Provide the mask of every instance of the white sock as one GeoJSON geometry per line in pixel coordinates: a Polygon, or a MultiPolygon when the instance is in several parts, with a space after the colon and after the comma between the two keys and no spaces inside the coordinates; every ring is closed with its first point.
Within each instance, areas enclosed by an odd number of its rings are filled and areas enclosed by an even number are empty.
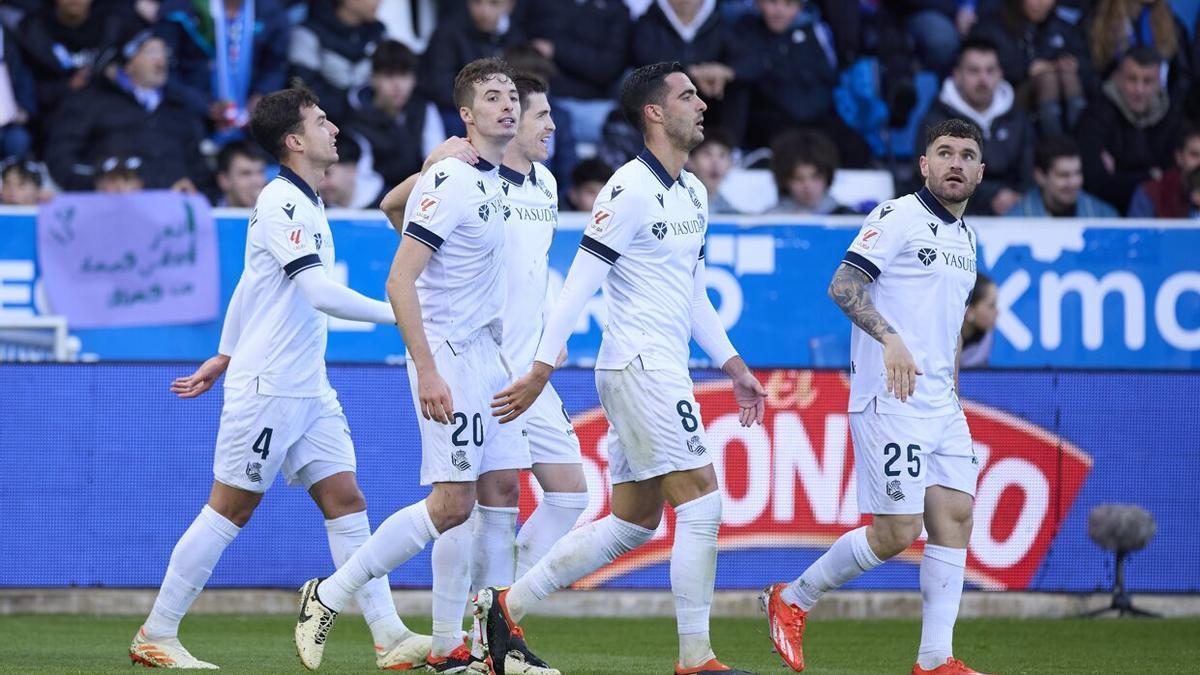
{"type": "Polygon", "coordinates": [[[587,492],[560,493],[556,492],[545,492],[542,501],[522,526],[516,538],[517,560],[516,577],[521,577],[551,549],[553,545],[567,534],[587,507],[589,502],[587,492]]]}
{"type": "Polygon", "coordinates": [[[478,510],[477,506],[465,522],[444,532],[434,544],[431,557],[432,573],[432,606],[433,642],[431,654],[437,656],[445,656],[462,644],[463,618],[470,591],[474,533],[478,510]]]}
{"type": "MultiPolygon", "coordinates": [[[[397,614],[386,576],[366,583],[355,596],[371,631],[375,644],[385,648],[393,646],[411,633],[397,614]]],[[[325,521],[329,545],[335,567],[340,567],[371,537],[368,515],[363,511],[325,521]]]]}
{"type": "Polygon", "coordinates": [[[321,583],[318,589],[318,599],[333,611],[341,611],[352,596],[373,579],[382,577],[421,551],[428,542],[437,539],[439,535],[430,517],[425,499],[394,513],[383,522],[363,545],[359,547],[337,571],[321,583]]]}
{"type": "Polygon", "coordinates": [[[477,514],[473,532],[474,544],[474,554],[471,571],[471,590],[477,590],[488,587],[509,586],[514,579],[515,561],[515,553],[514,549],[516,524],[519,511],[518,507],[495,507],[476,505],[477,514]]]}
{"type": "Polygon", "coordinates": [[[678,632],[680,639],[680,664],[684,669],[698,666],[715,657],[709,639],[709,618],[713,595],[717,556],[717,538],[721,521],[722,503],[719,493],[713,492],[678,506],[675,510],[676,524],[670,567],[671,588],[675,598],[678,632]]]}
{"type": "Polygon", "coordinates": [[[536,602],[607,564],[619,556],[649,541],[655,531],[622,520],[611,515],[574,530],[552,547],[549,552],[511,587],[506,600],[507,607],[513,620],[518,622],[536,602]]]}
{"type": "Polygon", "coordinates": [[[871,549],[866,538],[866,527],[864,526],[844,534],[797,579],[790,584],[782,591],[781,596],[786,603],[798,605],[803,611],[810,611],[825,592],[837,588],[867,571],[879,566],[882,562],[871,549]]]}
{"type": "Polygon", "coordinates": [[[224,550],[239,533],[240,528],[206,504],[174,547],[160,590],[151,612],[143,625],[149,638],[173,638],[177,636],[178,628],[180,622],[206,583],[224,550]]]}
{"type": "Polygon", "coordinates": [[[967,550],[926,544],[920,567],[920,584],[923,602],[921,643],[919,648],[918,663],[925,669],[932,669],[944,664],[952,655],[953,630],[961,599],[967,550]]]}

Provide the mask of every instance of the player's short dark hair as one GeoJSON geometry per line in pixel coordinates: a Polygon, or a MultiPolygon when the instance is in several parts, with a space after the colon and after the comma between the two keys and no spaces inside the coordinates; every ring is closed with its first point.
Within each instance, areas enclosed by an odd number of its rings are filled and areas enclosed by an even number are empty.
{"type": "Polygon", "coordinates": [[[933,125],[927,129],[925,140],[925,147],[927,151],[939,137],[948,137],[974,140],[980,151],[982,160],[983,140],[983,135],[979,126],[973,122],[959,118],[950,118],[933,125]]]}
{"type": "Polygon", "coordinates": [[[1036,168],[1044,172],[1049,172],[1058,159],[1073,157],[1081,157],[1081,152],[1078,143],[1070,136],[1061,135],[1044,138],[1039,141],[1035,149],[1034,158],[1034,164],[1036,168]]]}
{"type": "Polygon", "coordinates": [[[968,38],[961,43],[956,60],[956,66],[961,65],[963,58],[966,53],[971,51],[980,52],[988,52],[998,57],[999,51],[995,42],[987,38],[977,36],[968,38]]]}
{"type": "Polygon", "coordinates": [[[614,172],[610,166],[599,158],[590,158],[580,161],[572,170],[570,175],[571,185],[576,186],[590,182],[606,183],[612,176],[614,172]]]}
{"type": "Polygon", "coordinates": [[[988,287],[995,285],[995,281],[989,276],[982,272],[977,272],[977,276],[976,281],[967,301],[967,306],[973,306],[981,302],[988,287]]]}
{"type": "Polygon", "coordinates": [[[298,133],[303,123],[303,109],[319,105],[319,97],[306,86],[302,79],[295,77],[289,81],[288,88],[271,93],[261,98],[252,115],[250,124],[252,135],[262,148],[277,160],[283,160],[286,149],[284,141],[287,135],[298,133]]]}
{"type": "Polygon", "coordinates": [[[772,153],[770,167],[780,196],[787,194],[787,185],[799,165],[812,165],[828,185],[832,183],[833,175],[840,164],[840,158],[836,145],[824,134],[811,130],[797,130],[778,135],[771,144],[772,153]]]}
{"type": "Polygon", "coordinates": [[[691,150],[694,153],[706,145],[713,144],[720,145],[731,151],[737,148],[737,143],[733,134],[724,128],[714,127],[705,129],[703,140],[691,150]]]}
{"type": "Polygon", "coordinates": [[[502,59],[493,57],[475,60],[469,63],[460,70],[455,79],[453,92],[455,105],[459,108],[468,107],[474,102],[475,84],[482,84],[493,78],[501,75],[506,77],[510,80],[515,80],[516,75],[511,66],[502,59]]]}
{"type": "Polygon", "coordinates": [[[416,72],[418,61],[416,55],[403,43],[393,40],[385,40],[378,45],[371,58],[372,75],[404,75],[416,72]]]}
{"type": "Polygon", "coordinates": [[[254,142],[247,140],[238,140],[225,144],[218,153],[216,160],[218,173],[224,174],[229,171],[233,161],[237,157],[243,157],[255,161],[266,161],[262,151],[254,142]]]}
{"type": "Polygon", "coordinates": [[[517,73],[514,82],[517,89],[520,103],[523,112],[526,108],[530,95],[535,94],[541,94],[548,95],[549,91],[549,86],[546,80],[539,76],[533,73],[521,71],[517,73]]]}
{"type": "Polygon", "coordinates": [[[1185,121],[1180,128],[1175,148],[1176,150],[1180,151],[1184,150],[1189,143],[1196,138],[1200,138],[1200,126],[1185,121]]]}
{"type": "Polygon", "coordinates": [[[646,134],[646,129],[643,110],[646,105],[652,104],[661,105],[664,101],[667,90],[666,77],[675,72],[687,72],[682,64],[676,61],[655,63],[638,68],[628,75],[622,84],[619,95],[619,106],[626,120],[642,134],[646,134]]]}
{"type": "Polygon", "coordinates": [[[1123,63],[1127,60],[1131,60],[1141,67],[1160,66],[1164,60],[1162,56],[1153,47],[1142,45],[1128,50],[1120,57],[1120,62],[1123,63]]]}

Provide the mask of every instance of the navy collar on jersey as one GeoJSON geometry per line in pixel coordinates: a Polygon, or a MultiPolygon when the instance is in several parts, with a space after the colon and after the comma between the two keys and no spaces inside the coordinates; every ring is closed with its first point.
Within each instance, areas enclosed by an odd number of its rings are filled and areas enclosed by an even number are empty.
{"type": "Polygon", "coordinates": [[[637,159],[643,163],[658,179],[667,190],[671,189],[676,181],[685,186],[681,173],[678,179],[672,177],[656,156],[652,153],[648,147],[644,147],[642,151],[637,155],[637,159]]]}
{"type": "Polygon", "coordinates": [[[491,164],[491,163],[481,157],[480,157],[477,162],[474,166],[481,172],[487,172],[496,169],[496,166],[491,164]]]}
{"type": "MultiPolygon", "coordinates": [[[[499,173],[500,177],[517,186],[523,185],[526,176],[502,163],[499,168],[499,173]]],[[[531,184],[537,186],[537,180],[535,171],[535,167],[531,163],[531,166],[528,178],[531,184]]]]}
{"type": "Polygon", "coordinates": [[[929,212],[942,220],[944,224],[955,224],[960,220],[949,212],[931,192],[928,187],[924,187],[919,191],[914,193],[916,197],[929,212]]]}
{"type": "Polygon", "coordinates": [[[319,205],[319,195],[314,189],[295,172],[286,166],[281,165],[277,176],[291,183],[299,189],[315,205],[319,205]]]}

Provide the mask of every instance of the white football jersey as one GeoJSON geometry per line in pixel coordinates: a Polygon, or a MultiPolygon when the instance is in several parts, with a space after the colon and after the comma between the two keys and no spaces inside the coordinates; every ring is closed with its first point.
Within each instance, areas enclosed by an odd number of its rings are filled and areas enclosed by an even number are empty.
{"type": "Polygon", "coordinates": [[[240,319],[241,331],[226,374],[225,387],[239,389],[255,386],[258,393],[275,396],[296,397],[321,396],[330,389],[324,368],[329,318],[313,307],[292,280],[300,271],[320,266],[327,275],[334,266],[334,244],[322,201],[314,189],[288,167],[281,167],[279,174],[260,193],[249,222],[243,272],[238,284],[241,288],[240,319]]]}
{"type": "Polygon", "coordinates": [[[694,278],[698,261],[703,258],[708,209],[706,191],[700,180],[685,170],[675,180],[647,148],[634,159],[618,169],[599,193],[579,248],[613,266],[603,285],[608,315],[595,368],[621,370],[639,356],[646,370],[674,370],[687,373],[691,333],[694,278]]]}
{"type": "Polygon", "coordinates": [[[433,165],[419,180],[406,206],[404,235],[435,251],[416,282],[424,328],[432,349],[444,340],[457,350],[472,336],[485,327],[491,327],[498,338],[502,332],[501,316],[506,294],[506,283],[502,268],[504,249],[504,202],[497,168],[481,158],[475,167],[452,157],[433,165]]]}
{"type": "Polygon", "coordinates": [[[558,205],[556,180],[544,166],[534,163],[528,177],[502,164],[498,171],[505,196],[505,260],[508,290],[503,320],[503,351],[515,373],[523,373],[531,368],[549,309],[546,299],[549,275],[548,252],[557,227],[558,205]]]}
{"type": "Polygon", "coordinates": [[[923,374],[917,376],[915,394],[903,403],[887,390],[882,344],[854,325],[851,337],[851,379],[849,412],[861,412],[875,399],[879,412],[920,417],[942,416],[960,409],[954,387],[955,353],[969,295],[976,281],[976,246],[974,233],[959,219],[953,216],[925,187],[918,192],[882,203],[870,214],[842,261],[866,273],[873,281],[866,287],[874,306],[900,335],[923,374]]]}

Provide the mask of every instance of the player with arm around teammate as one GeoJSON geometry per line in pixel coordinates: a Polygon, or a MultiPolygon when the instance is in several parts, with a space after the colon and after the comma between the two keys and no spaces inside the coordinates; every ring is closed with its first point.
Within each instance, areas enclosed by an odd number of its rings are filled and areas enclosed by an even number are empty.
{"type": "MultiPolygon", "coordinates": [[[[249,224],[244,269],[227,310],[218,353],[191,375],[174,381],[172,391],[182,398],[200,396],[225,373],[225,397],[214,457],[214,480],[208,503],[176,544],[154,607],[130,646],[130,659],[145,666],[176,668],[217,668],[190,655],[177,638],[178,624],[205,584],[222,553],[248,520],[281,469],[290,484],[303,484],[325,516],[330,549],[338,566],[371,536],[365,501],[356,483],[354,450],[345,416],[325,373],[328,316],[392,325],[394,318],[389,304],[369,299],[333,281],[334,244],[321,199],[314,189],[327,167],[337,162],[337,127],[328,121],[315,95],[297,81],[291,87],[264,97],[255,110],[250,126],[258,142],[281,162],[280,174],[258,196],[249,224]]],[[[409,668],[425,661],[431,639],[411,632],[398,618],[386,579],[363,587],[356,597],[375,639],[377,664],[381,669],[409,668]]]]}
{"type": "Polygon", "coordinates": [[[548,319],[530,372],[495,397],[495,414],[510,423],[534,405],[584,304],[603,283],[609,316],[596,365],[597,391],[611,425],[608,445],[613,486],[611,515],[570,532],[509,589],[487,588],[475,600],[492,669],[503,675],[508,649],[525,647],[519,621],[535,603],[651,539],[661,520],[664,500],[674,505],[677,518],[671,561],[671,586],[675,595],[680,649],[676,673],[737,672],[718,662],[710,646],[708,620],[714,586],[721,499],[687,365],[690,337],[731,377],[743,426],[762,421],[764,390],[731,345],[705,289],[703,249],[708,197],[700,180],[682,169],[689,152],[703,137],[703,114],[706,107],[680,63],[658,63],[635,70],[623,84],[619,102],[627,119],[644,133],[646,149],[615,173],[601,192],[556,306],[548,319]]]}
{"type": "Polygon", "coordinates": [[[982,133],[973,123],[953,118],[931,127],[920,167],[926,183],[920,191],[883,203],[871,213],[837,269],[828,293],[852,322],[849,419],[854,451],[860,512],[873,514],[873,523],[844,534],[794,582],[770,585],[761,596],[775,649],[789,666],[799,672],[806,666],[801,642],[808,613],[821,596],[904,551],[927,529],[928,535],[919,571],[923,605],[922,637],[913,674],[977,673],[952,656],[952,636],[961,597],[979,465],[956,390],[958,339],[968,298],[976,281],[976,241],[961,215],[983,176],[982,133]]]}

